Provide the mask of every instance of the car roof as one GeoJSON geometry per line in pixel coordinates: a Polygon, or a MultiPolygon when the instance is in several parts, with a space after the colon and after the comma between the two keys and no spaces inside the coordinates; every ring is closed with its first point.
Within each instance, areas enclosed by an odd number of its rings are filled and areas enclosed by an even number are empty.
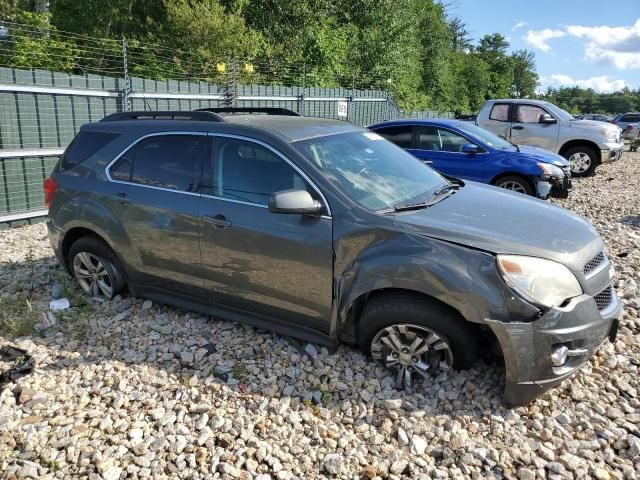
{"type": "Polygon", "coordinates": [[[523,98],[525,99],[494,99],[488,100],[488,102],[495,103],[510,103],[525,104],[546,105],[551,103],[545,100],[531,99],[523,98]]]}
{"type": "MultiPolygon", "coordinates": [[[[213,133],[227,131],[231,127],[236,126],[235,130],[246,128],[248,135],[258,130],[268,134],[274,134],[290,142],[336,134],[359,131],[364,129],[349,122],[331,119],[290,115],[244,114],[233,113],[212,115],[210,120],[201,115],[197,115],[198,121],[186,118],[182,119],[163,118],[163,119],[142,118],[137,119],[124,116],[112,120],[107,117],[102,121],[85,125],[83,128],[91,130],[114,130],[118,131],[136,129],[144,130],[146,132],[171,130],[209,132],[213,133]]],[[[150,115],[155,112],[148,112],[150,115]]]]}
{"type": "Polygon", "coordinates": [[[312,117],[269,115],[231,114],[230,115],[222,114],[225,123],[247,126],[270,131],[281,135],[292,141],[296,141],[330,135],[355,131],[361,131],[362,128],[354,124],[339,120],[312,117]]]}
{"type": "Polygon", "coordinates": [[[369,126],[369,128],[379,128],[384,126],[403,125],[415,125],[417,124],[446,126],[456,128],[462,126],[475,125],[474,121],[465,121],[450,119],[443,119],[433,118],[429,119],[419,118],[409,118],[405,119],[391,120],[369,126]]]}

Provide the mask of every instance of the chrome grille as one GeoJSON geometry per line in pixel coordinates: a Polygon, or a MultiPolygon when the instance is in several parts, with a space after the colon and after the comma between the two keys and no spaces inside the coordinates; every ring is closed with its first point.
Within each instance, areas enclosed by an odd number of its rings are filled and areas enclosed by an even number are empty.
{"type": "Polygon", "coordinates": [[[613,290],[611,285],[602,290],[601,292],[594,296],[597,306],[599,310],[603,310],[609,306],[612,301],[613,290]]]}
{"type": "Polygon", "coordinates": [[[603,252],[601,252],[584,265],[584,274],[587,275],[594,270],[600,265],[604,262],[605,258],[603,252]]]}

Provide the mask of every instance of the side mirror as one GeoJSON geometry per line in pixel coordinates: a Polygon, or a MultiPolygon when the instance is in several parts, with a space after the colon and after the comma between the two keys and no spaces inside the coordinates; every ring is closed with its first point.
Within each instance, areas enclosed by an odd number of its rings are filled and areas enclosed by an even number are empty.
{"type": "Polygon", "coordinates": [[[322,213],[323,207],[321,203],[313,198],[307,190],[285,190],[274,193],[270,198],[268,204],[268,208],[272,213],[291,214],[316,215],[322,213]]]}
{"type": "Polygon", "coordinates": [[[537,123],[544,124],[553,124],[557,123],[555,119],[552,115],[548,114],[541,114],[539,118],[539,122],[537,123]]]}
{"type": "Polygon", "coordinates": [[[468,144],[463,144],[460,150],[462,153],[473,154],[480,152],[480,148],[478,145],[470,143],[466,143],[468,144]]]}

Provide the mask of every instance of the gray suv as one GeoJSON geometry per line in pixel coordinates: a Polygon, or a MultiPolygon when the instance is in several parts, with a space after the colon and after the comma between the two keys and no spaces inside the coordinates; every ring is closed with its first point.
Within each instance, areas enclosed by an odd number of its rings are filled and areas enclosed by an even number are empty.
{"type": "Polygon", "coordinates": [[[61,264],[88,295],[110,298],[127,288],[130,294],[235,321],[239,321],[329,346],[346,341],[393,370],[397,386],[410,389],[424,377],[472,366],[480,353],[498,347],[506,368],[505,403],[522,405],[575,372],[607,338],[615,339],[620,305],[613,287],[613,267],[603,250],[603,243],[590,222],[559,207],[502,189],[443,176],[379,135],[345,122],[295,116],[286,111],[267,109],[260,114],[249,108],[191,112],[130,112],[110,115],[101,122],[84,125],[45,184],[50,241],[61,264]]]}

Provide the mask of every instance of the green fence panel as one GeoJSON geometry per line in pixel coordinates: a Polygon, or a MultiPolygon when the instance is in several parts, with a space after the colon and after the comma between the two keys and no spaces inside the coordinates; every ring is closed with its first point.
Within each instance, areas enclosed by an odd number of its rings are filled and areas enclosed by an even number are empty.
{"type": "Polygon", "coordinates": [[[4,183],[7,194],[7,198],[6,213],[22,212],[28,210],[27,193],[27,179],[24,171],[22,158],[6,158],[1,161],[3,169],[4,183]]]}
{"type": "Polygon", "coordinates": [[[14,149],[21,148],[20,133],[20,125],[17,108],[17,96],[10,93],[2,93],[0,96],[0,122],[2,122],[0,126],[0,148],[5,149],[14,149]]]}

